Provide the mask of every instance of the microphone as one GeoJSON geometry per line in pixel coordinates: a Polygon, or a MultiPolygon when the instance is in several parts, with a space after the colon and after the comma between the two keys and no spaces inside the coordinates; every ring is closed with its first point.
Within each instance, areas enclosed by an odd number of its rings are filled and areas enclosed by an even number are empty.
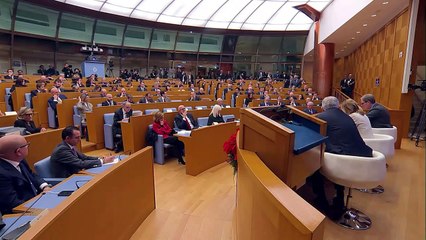
{"type": "Polygon", "coordinates": [[[4,233],[0,236],[2,240],[9,240],[16,239],[22,235],[25,231],[29,229],[31,221],[29,221],[26,223],[18,227],[10,232],[6,234],[7,231],[17,222],[27,213],[28,213],[31,208],[45,195],[45,192],[42,192],[37,198],[21,215],[6,229],[4,233]]]}
{"type": "Polygon", "coordinates": [[[78,190],[81,186],[80,187],[79,183],[86,183],[90,181],[90,179],[88,180],[79,180],[75,181],[75,184],[78,190]]]}

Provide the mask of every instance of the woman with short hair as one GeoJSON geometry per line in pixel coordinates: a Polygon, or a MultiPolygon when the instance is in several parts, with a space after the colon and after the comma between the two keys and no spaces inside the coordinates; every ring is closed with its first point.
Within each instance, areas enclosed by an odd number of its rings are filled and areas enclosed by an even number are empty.
{"type": "Polygon", "coordinates": [[[14,123],[14,127],[26,128],[25,129],[25,134],[27,135],[46,131],[46,129],[41,127],[37,128],[32,118],[33,118],[33,112],[31,108],[25,107],[21,107],[17,114],[17,119],[14,123]]]}
{"type": "Polygon", "coordinates": [[[341,110],[347,114],[353,119],[362,138],[373,138],[373,132],[369,118],[367,117],[365,113],[362,109],[357,103],[357,102],[352,99],[348,99],[343,102],[342,102],[340,106],[341,110]]]}
{"type": "Polygon", "coordinates": [[[183,158],[184,152],[184,143],[181,141],[175,136],[173,136],[173,131],[172,129],[164,119],[164,115],[162,112],[158,111],[154,114],[153,120],[153,124],[152,128],[154,132],[158,134],[163,136],[164,142],[165,143],[175,146],[177,149],[178,159],[178,163],[185,165],[185,162],[183,158]]]}

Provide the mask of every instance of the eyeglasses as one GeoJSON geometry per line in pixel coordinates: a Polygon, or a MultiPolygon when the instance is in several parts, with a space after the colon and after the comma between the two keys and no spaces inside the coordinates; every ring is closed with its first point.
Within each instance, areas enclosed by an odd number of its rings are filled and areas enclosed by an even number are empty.
{"type": "Polygon", "coordinates": [[[16,153],[19,149],[29,147],[30,143],[31,142],[29,142],[21,146],[19,146],[19,147],[15,149],[15,151],[16,153]]]}
{"type": "Polygon", "coordinates": [[[32,113],[28,113],[23,115],[27,116],[32,116],[34,114],[32,113]]]}

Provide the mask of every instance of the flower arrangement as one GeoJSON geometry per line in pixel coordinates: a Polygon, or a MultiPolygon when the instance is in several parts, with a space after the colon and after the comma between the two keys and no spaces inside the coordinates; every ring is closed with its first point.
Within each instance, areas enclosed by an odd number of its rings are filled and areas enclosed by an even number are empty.
{"type": "Polygon", "coordinates": [[[237,131],[229,137],[229,138],[223,145],[223,149],[226,154],[227,152],[227,158],[226,162],[230,164],[233,168],[234,170],[234,174],[236,174],[238,169],[237,154],[237,150],[236,137],[238,133],[238,128],[237,131]]]}

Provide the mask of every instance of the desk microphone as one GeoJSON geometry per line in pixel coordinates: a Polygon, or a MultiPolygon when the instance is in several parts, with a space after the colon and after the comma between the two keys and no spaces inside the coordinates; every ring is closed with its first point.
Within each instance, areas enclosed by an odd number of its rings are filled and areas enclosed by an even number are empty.
{"type": "Polygon", "coordinates": [[[40,195],[16,220],[6,229],[4,233],[0,236],[2,240],[12,240],[16,239],[21,236],[24,232],[30,228],[30,225],[31,221],[29,221],[26,223],[18,227],[10,232],[6,234],[7,231],[17,222],[27,213],[28,213],[31,208],[44,196],[45,192],[41,192],[40,195]]]}
{"type": "Polygon", "coordinates": [[[86,180],[79,180],[75,181],[75,184],[78,190],[81,186],[77,183],[86,183],[90,181],[90,179],[86,180]]]}

